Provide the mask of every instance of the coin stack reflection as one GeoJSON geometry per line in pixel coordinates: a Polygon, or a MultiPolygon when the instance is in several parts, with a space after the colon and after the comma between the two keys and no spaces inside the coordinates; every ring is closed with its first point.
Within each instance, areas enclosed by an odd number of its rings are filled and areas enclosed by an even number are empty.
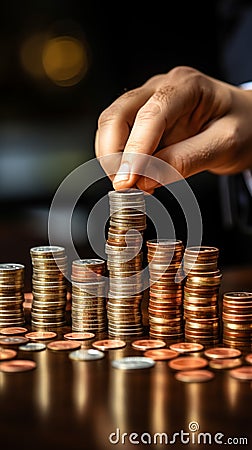
{"type": "Polygon", "coordinates": [[[174,240],[161,239],[159,240],[151,240],[147,241],[148,255],[148,264],[150,276],[149,302],[148,306],[149,322],[149,332],[152,337],[175,338],[183,337],[183,310],[182,301],[183,293],[182,284],[183,274],[181,270],[181,264],[183,256],[184,248],[182,241],[174,240]]]}
{"type": "Polygon", "coordinates": [[[56,246],[41,246],[30,248],[33,269],[32,282],[32,288],[33,298],[31,312],[31,324],[36,328],[58,327],[64,325],[66,321],[67,279],[66,281],[67,267],[67,259],[64,247],[56,246]]]}
{"type": "Polygon", "coordinates": [[[185,249],[184,260],[184,270],[187,275],[184,290],[184,307],[185,329],[185,340],[192,342],[199,342],[205,345],[212,345],[219,342],[220,335],[219,298],[219,290],[222,276],[218,266],[219,249],[215,247],[201,246],[203,247],[189,247],[185,249]]]}
{"type": "Polygon", "coordinates": [[[252,340],[252,292],[228,292],[223,295],[222,310],[223,344],[234,347],[238,346],[251,348],[252,340]]]}
{"type": "Polygon", "coordinates": [[[72,282],[72,328],[74,331],[87,332],[89,331],[94,332],[96,331],[101,332],[107,330],[106,303],[106,285],[104,275],[105,277],[105,261],[100,259],[81,259],[73,261],[72,266],[72,274],[71,278],[72,282]]]}
{"type": "Polygon", "coordinates": [[[2,263],[0,266],[0,326],[12,326],[23,325],[25,321],[24,316],[23,306],[24,298],[24,271],[25,269],[24,265],[12,263],[2,263]]]}
{"type": "Polygon", "coordinates": [[[108,236],[105,249],[107,256],[107,264],[109,272],[109,288],[107,305],[108,331],[111,336],[135,336],[143,334],[143,329],[141,308],[141,304],[143,295],[142,266],[142,250],[143,234],[146,227],[145,202],[144,193],[137,189],[132,189],[121,191],[109,191],[110,217],[108,236]]]}

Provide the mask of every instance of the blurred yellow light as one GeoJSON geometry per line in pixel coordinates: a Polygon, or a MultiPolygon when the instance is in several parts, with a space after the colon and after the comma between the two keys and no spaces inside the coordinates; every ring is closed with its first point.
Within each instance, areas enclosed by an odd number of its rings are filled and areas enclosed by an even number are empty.
{"type": "Polygon", "coordinates": [[[44,78],[45,76],[44,70],[42,62],[42,53],[45,42],[47,38],[44,33],[36,33],[26,39],[23,43],[20,51],[20,55],[21,63],[26,72],[27,72],[32,76],[36,78],[44,78]]]}
{"type": "Polygon", "coordinates": [[[44,70],[48,77],[56,84],[60,86],[72,86],[78,83],[83,78],[87,71],[88,67],[88,59],[87,50],[83,42],[71,36],[62,36],[50,39],[45,43],[42,54],[42,61],[44,70]]]}

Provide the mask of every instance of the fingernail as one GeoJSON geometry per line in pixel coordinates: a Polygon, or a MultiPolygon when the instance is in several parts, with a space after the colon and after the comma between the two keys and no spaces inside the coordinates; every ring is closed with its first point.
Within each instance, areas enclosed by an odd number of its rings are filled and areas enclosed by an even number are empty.
{"type": "Polygon", "coordinates": [[[128,163],[126,161],[124,164],[123,162],[119,169],[113,181],[113,184],[116,184],[124,181],[128,181],[130,176],[130,167],[128,163]]]}

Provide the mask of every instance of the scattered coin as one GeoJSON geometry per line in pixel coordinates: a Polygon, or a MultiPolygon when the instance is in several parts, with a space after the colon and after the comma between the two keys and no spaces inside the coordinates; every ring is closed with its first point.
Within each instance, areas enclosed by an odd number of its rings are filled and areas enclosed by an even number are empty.
{"type": "Polygon", "coordinates": [[[241,351],[238,349],[226,347],[215,347],[211,348],[210,348],[204,351],[205,356],[206,356],[213,359],[220,359],[235,358],[240,356],[241,355],[241,351]]]}
{"type": "Polygon", "coordinates": [[[236,368],[229,371],[229,373],[232,377],[236,379],[248,381],[252,381],[252,366],[242,366],[237,368],[236,368]]]}
{"type": "Polygon", "coordinates": [[[23,327],[7,327],[0,329],[0,334],[7,335],[14,335],[23,334],[27,332],[28,331],[27,328],[23,327]]]}
{"type": "Polygon", "coordinates": [[[73,332],[65,334],[64,333],[64,338],[70,340],[82,340],[91,339],[96,336],[95,335],[95,334],[91,332],[73,332]]]}
{"type": "Polygon", "coordinates": [[[145,351],[151,349],[156,349],[161,348],[166,346],[166,344],[164,341],[155,339],[143,339],[139,340],[133,341],[131,345],[136,349],[145,351]]]}
{"type": "Polygon", "coordinates": [[[122,340],[114,339],[109,339],[105,340],[96,341],[91,345],[96,348],[103,351],[105,350],[116,349],[122,348],[126,346],[126,342],[122,340]]]}
{"type": "Polygon", "coordinates": [[[11,349],[6,349],[2,348],[1,350],[0,348],[0,361],[8,360],[14,358],[17,354],[17,352],[15,350],[11,349]]]}
{"type": "Polygon", "coordinates": [[[144,357],[132,356],[130,357],[126,357],[112,361],[112,367],[123,370],[130,370],[150,368],[155,365],[155,361],[153,359],[144,357]]]}
{"type": "Polygon", "coordinates": [[[198,343],[185,342],[181,342],[179,343],[175,343],[170,345],[169,348],[180,353],[187,353],[200,351],[204,349],[204,347],[203,345],[198,343]]]}
{"type": "Polygon", "coordinates": [[[20,336],[12,336],[10,337],[0,336],[0,345],[19,345],[24,344],[29,341],[28,340],[26,337],[20,336]]]}
{"type": "Polygon", "coordinates": [[[245,360],[250,364],[252,364],[252,353],[250,353],[245,356],[245,360]]]}
{"type": "Polygon", "coordinates": [[[23,372],[32,370],[36,368],[36,362],[31,360],[11,360],[13,361],[8,361],[0,363],[0,371],[5,372],[23,372]]]}
{"type": "Polygon", "coordinates": [[[179,354],[178,352],[168,349],[161,349],[163,348],[159,349],[148,350],[144,352],[144,356],[152,359],[155,361],[168,360],[172,359],[178,356],[179,354]]]}
{"type": "Polygon", "coordinates": [[[201,357],[194,357],[186,356],[184,357],[179,357],[175,359],[172,360],[168,363],[169,367],[175,370],[190,370],[203,368],[207,366],[209,362],[205,359],[201,357]]]}
{"type": "Polygon", "coordinates": [[[229,369],[243,365],[241,359],[237,358],[231,358],[229,359],[214,359],[210,361],[209,362],[209,366],[214,369],[229,369]]]}
{"type": "Polygon", "coordinates": [[[47,340],[55,338],[57,335],[57,333],[56,332],[48,331],[49,332],[42,331],[38,331],[36,332],[32,332],[25,334],[25,337],[32,340],[47,340]]]}
{"type": "Polygon", "coordinates": [[[73,360],[83,361],[92,360],[96,360],[104,358],[105,354],[101,351],[94,349],[82,349],[71,352],[70,351],[69,358],[73,360]]]}
{"type": "Polygon", "coordinates": [[[175,378],[180,381],[185,382],[206,382],[211,380],[215,377],[214,373],[208,370],[190,370],[186,371],[179,371],[179,372],[175,374],[175,378]]]}
{"type": "Polygon", "coordinates": [[[81,344],[78,342],[73,341],[57,340],[59,341],[54,341],[47,344],[47,348],[51,350],[57,351],[72,350],[80,348],[81,344]]]}
{"type": "Polygon", "coordinates": [[[23,351],[41,351],[46,349],[46,345],[42,343],[34,342],[28,342],[27,344],[19,346],[19,349],[23,351]]]}

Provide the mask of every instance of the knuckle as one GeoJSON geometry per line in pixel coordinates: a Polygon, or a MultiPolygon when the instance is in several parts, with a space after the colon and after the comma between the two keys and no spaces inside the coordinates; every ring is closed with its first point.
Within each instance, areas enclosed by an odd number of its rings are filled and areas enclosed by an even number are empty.
{"type": "Polygon", "coordinates": [[[120,110],[117,105],[113,104],[112,105],[104,110],[103,111],[100,115],[98,119],[98,128],[100,128],[107,125],[112,123],[117,117],[119,113],[119,109],[120,110]]]}
{"type": "Polygon", "coordinates": [[[158,101],[155,101],[155,97],[153,95],[153,100],[149,102],[148,102],[138,111],[137,116],[137,120],[141,121],[142,122],[146,120],[151,120],[161,113],[161,106],[158,101]]]}

